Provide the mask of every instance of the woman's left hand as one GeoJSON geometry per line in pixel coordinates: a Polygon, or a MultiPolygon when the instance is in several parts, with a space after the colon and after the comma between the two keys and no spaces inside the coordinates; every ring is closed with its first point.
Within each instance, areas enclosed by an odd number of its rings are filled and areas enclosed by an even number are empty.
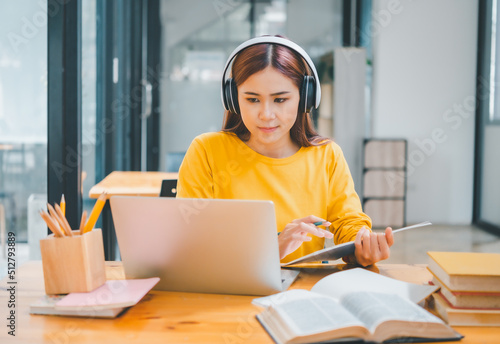
{"type": "Polygon", "coordinates": [[[357,234],[355,241],[355,258],[359,264],[365,267],[373,264],[381,260],[389,258],[390,252],[390,246],[392,246],[394,241],[393,236],[392,229],[389,227],[386,228],[385,233],[374,233],[363,227],[357,234]]]}

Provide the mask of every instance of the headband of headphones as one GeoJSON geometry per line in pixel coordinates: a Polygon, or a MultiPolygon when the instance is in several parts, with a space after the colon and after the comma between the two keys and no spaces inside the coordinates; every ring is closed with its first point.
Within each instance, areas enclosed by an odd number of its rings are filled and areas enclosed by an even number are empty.
{"type": "Polygon", "coordinates": [[[228,110],[224,101],[224,92],[226,76],[227,71],[231,63],[237,54],[248,47],[259,44],[267,43],[270,44],[276,44],[288,47],[303,57],[306,62],[313,73],[316,86],[315,99],[314,107],[318,108],[321,98],[321,89],[319,80],[316,69],[310,57],[300,46],[293,42],[287,39],[281,37],[271,36],[266,36],[262,37],[258,37],[250,39],[246,41],[241,44],[232,52],[227,61],[224,68],[222,77],[222,81],[221,96],[224,107],[228,110]]]}

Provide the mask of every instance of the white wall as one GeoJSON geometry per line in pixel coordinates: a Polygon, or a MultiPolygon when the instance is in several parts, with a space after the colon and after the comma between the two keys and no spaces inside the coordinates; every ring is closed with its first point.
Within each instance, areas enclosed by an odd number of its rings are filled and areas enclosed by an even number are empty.
{"type": "Polygon", "coordinates": [[[464,224],[471,222],[473,195],[474,107],[477,42],[477,0],[421,0],[415,1],[373,0],[373,10],[376,14],[373,35],[373,58],[374,68],[372,108],[374,137],[388,137],[405,138],[409,140],[407,212],[407,222],[429,220],[435,223],[464,224]]]}
{"type": "Polygon", "coordinates": [[[162,34],[163,36],[163,42],[166,47],[172,47],[197,32],[200,28],[208,26],[225,14],[230,12],[240,5],[236,2],[228,1],[210,1],[188,0],[161,0],[160,12],[163,28],[162,34]]]}
{"type": "Polygon", "coordinates": [[[350,47],[348,48],[336,48],[334,51],[334,64],[335,76],[333,96],[334,101],[333,122],[333,137],[336,143],[338,143],[342,149],[353,179],[356,191],[361,194],[363,162],[362,156],[363,144],[363,140],[365,137],[365,99],[364,99],[366,80],[366,53],[365,49],[355,48],[350,47]]]}
{"type": "Polygon", "coordinates": [[[286,24],[287,30],[287,36],[307,51],[313,58],[342,45],[342,1],[336,0],[288,0],[287,5],[287,20],[286,24]]]}

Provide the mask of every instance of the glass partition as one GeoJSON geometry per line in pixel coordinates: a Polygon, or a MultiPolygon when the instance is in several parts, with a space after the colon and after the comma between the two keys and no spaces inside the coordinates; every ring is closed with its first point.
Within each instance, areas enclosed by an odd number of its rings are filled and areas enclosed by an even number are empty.
{"type": "MultiPolygon", "coordinates": [[[[97,131],[101,126],[96,125],[96,62],[97,54],[96,47],[96,0],[82,0],[82,41],[81,58],[82,64],[81,68],[82,78],[82,187],[83,209],[90,213],[95,201],[89,198],[89,190],[97,183],[96,176],[96,137],[97,131]]],[[[99,223],[96,227],[100,227],[99,223]]]]}

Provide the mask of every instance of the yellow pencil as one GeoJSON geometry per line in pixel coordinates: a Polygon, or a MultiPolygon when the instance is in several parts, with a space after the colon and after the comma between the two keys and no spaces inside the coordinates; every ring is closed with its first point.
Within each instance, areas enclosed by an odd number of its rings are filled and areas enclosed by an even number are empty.
{"type": "Polygon", "coordinates": [[[92,210],[88,220],[84,228],[84,233],[86,233],[92,230],[93,229],[104,206],[106,201],[106,194],[104,191],[99,197],[96,202],[92,210]]]}
{"type": "Polygon", "coordinates": [[[63,216],[65,216],[66,204],[64,195],[63,193],[61,198],[60,205],[60,206],[63,216]]]}
{"type": "Polygon", "coordinates": [[[87,216],[87,212],[85,209],[82,214],[80,226],[79,231],[80,229],[80,235],[84,233],[84,229],[87,216]]]}
{"type": "Polygon", "coordinates": [[[55,209],[61,220],[64,226],[65,230],[69,236],[73,236],[73,234],[70,226],[59,205],[56,203],[55,205],[55,209]]]}
{"type": "MultiPolygon", "coordinates": [[[[65,215],[66,204],[65,201],[64,194],[62,194],[61,201],[61,210],[64,217],[65,215]]],[[[62,225],[61,224],[60,230],[61,228],[61,232],[65,233],[65,231],[62,225]]]]}

